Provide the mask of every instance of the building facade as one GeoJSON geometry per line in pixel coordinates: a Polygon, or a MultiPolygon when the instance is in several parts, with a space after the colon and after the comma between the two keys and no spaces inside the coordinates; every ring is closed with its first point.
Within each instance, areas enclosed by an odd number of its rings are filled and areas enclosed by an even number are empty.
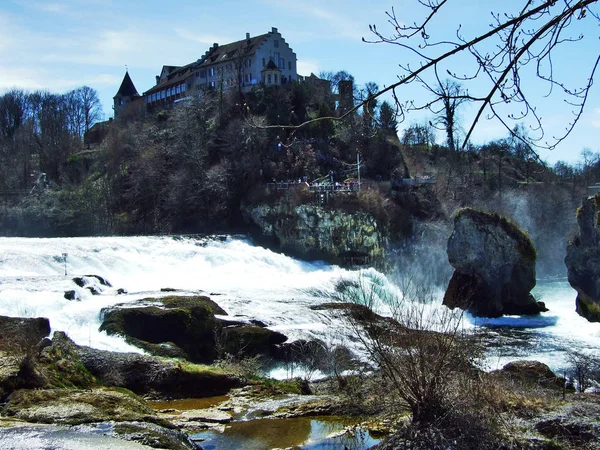
{"type": "Polygon", "coordinates": [[[242,92],[246,92],[258,85],[276,86],[288,84],[298,80],[296,55],[275,27],[270,32],[252,37],[246,32],[246,39],[223,45],[215,44],[198,60],[183,66],[163,66],[160,75],[156,75],[156,85],[143,94],[145,104],[149,107],[179,102],[194,92],[205,89],[238,89],[242,92]]]}

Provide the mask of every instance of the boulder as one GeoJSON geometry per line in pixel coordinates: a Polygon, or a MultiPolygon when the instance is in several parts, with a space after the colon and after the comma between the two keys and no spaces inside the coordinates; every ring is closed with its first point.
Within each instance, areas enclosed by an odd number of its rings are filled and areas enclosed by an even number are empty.
{"type": "Polygon", "coordinates": [[[350,263],[354,261],[377,261],[383,258],[387,241],[386,234],[373,215],[362,211],[349,212],[338,209],[330,209],[319,206],[304,204],[295,206],[283,202],[278,204],[265,204],[242,207],[245,220],[258,228],[261,233],[254,237],[262,244],[270,244],[282,252],[308,260],[321,259],[337,264],[350,263]]]}
{"type": "Polygon", "coordinates": [[[30,422],[77,425],[77,424],[108,421],[121,421],[162,422],[144,400],[129,392],[112,388],[97,388],[84,390],[66,389],[52,389],[38,390],[22,389],[12,393],[2,412],[3,416],[7,416],[30,422]]]}
{"type": "Polygon", "coordinates": [[[123,335],[128,342],[158,356],[184,358],[192,362],[211,363],[223,353],[255,355],[259,354],[270,355],[276,346],[287,340],[286,336],[259,326],[230,322],[214,317],[227,313],[207,296],[168,296],[160,298],[146,298],[134,304],[118,305],[102,310],[103,322],[100,329],[110,334],[123,335]]]}
{"type": "Polygon", "coordinates": [[[510,379],[546,387],[564,388],[565,379],[556,375],[546,364],[533,360],[522,360],[507,363],[500,371],[496,371],[500,374],[508,376],[510,379]]]}
{"type": "Polygon", "coordinates": [[[42,341],[45,337],[49,336],[51,330],[48,318],[17,318],[0,316],[0,350],[15,350],[28,351],[42,341]]]}
{"type": "Polygon", "coordinates": [[[36,360],[45,338],[50,332],[50,325],[47,318],[16,318],[0,316],[0,401],[16,389],[23,388],[39,388],[47,385],[47,380],[36,364],[36,360]]]}
{"type": "Polygon", "coordinates": [[[155,398],[197,398],[208,397],[227,394],[230,389],[242,386],[245,382],[239,377],[213,368],[191,364],[186,362],[170,360],[132,353],[115,353],[82,346],[77,348],[78,355],[87,369],[107,386],[124,387],[138,394],[155,398]]]}
{"type": "Polygon", "coordinates": [[[529,237],[513,223],[495,214],[489,214],[466,207],[457,213],[454,220],[454,230],[448,241],[447,250],[449,262],[455,269],[442,303],[451,308],[458,307],[476,316],[487,317],[499,317],[503,315],[533,315],[547,310],[544,305],[536,301],[530,293],[536,283],[535,273],[536,251],[529,237]]]}
{"type": "Polygon", "coordinates": [[[584,200],[577,211],[577,220],[580,233],[569,242],[565,259],[568,272],[568,280],[571,286],[577,291],[576,304],[576,312],[591,322],[600,322],[600,195],[597,194],[584,200]]]}

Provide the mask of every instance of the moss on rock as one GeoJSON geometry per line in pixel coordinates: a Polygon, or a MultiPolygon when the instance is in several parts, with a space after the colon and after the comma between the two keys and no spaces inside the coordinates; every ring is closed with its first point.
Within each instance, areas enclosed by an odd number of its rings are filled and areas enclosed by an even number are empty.
{"type": "Polygon", "coordinates": [[[96,388],[87,390],[65,389],[57,389],[35,390],[21,389],[12,394],[3,410],[4,415],[35,423],[49,423],[73,425],[87,423],[107,421],[139,421],[165,424],[163,420],[158,418],[154,412],[144,400],[131,392],[122,389],[106,388],[96,388]]]}

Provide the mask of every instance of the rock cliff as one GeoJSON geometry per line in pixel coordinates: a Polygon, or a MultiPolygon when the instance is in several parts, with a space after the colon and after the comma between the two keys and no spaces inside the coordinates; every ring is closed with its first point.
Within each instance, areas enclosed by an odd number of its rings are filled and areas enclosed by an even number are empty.
{"type": "Polygon", "coordinates": [[[535,301],[530,292],[536,283],[535,273],[536,251],[527,235],[516,226],[500,216],[467,208],[458,212],[454,220],[454,230],[448,241],[447,251],[449,261],[455,270],[444,297],[443,303],[451,308],[457,307],[467,310],[475,316],[498,317],[504,315],[536,314],[546,310],[543,304],[535,301]]]}
{"type": "Polygon", "coordinates": [[[579,228],[579,234],[568,244],[565,262],[568,272],[568,281],[578,294],[576,300],[576,311],[590,322],[600,322],[600,195],[596,195],[583,200],[582,205],[577,212],[577,220],[579,228]]]}
{"type": "Polygon", "coordinates": [[[375,218],[370,214],[363,212],[348,212],[311,205],[302,205],[294,206],[283,204],[276,205],[257,205],[244,208],[246,220],[260,229],[263,237],[273,239],[278,250],[306,259],[323,259],[333,263],[371,262],[381,260],[384,255],[386,238],[375,218]]]}

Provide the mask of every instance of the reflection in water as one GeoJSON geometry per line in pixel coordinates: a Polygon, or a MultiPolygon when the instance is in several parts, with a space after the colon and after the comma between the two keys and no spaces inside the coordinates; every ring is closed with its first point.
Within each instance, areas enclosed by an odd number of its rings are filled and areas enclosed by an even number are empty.
{"type": "Polygon", "coordinates": [[[295,418],[293,419],[267,419],[233,423],[226,428],[224,433],[208,431],[194,435],[195,439],[204,439],[201,443],[203,450],[221,450],[238,448],[248,450],[261,450],[275,448],[285,448],[296,446],[309,450],[334,450],[347,448],[353,450],[365,450],[380,441],[371,437],[366,431],[358,429],[353,433],[342,433],[347,425],[341,418],[323,418],[318,420],[307,418],[295,418]]]}
{"type": "Polygon", "coordinates": [[[211,408],[229,399],[229,397],[224,395],[225,396],[218,396],[203,398],[198,398],[162,401],[152,401],[148,403],[154,410],[175,409],[181,411],[198,410],[211,408]]]}

